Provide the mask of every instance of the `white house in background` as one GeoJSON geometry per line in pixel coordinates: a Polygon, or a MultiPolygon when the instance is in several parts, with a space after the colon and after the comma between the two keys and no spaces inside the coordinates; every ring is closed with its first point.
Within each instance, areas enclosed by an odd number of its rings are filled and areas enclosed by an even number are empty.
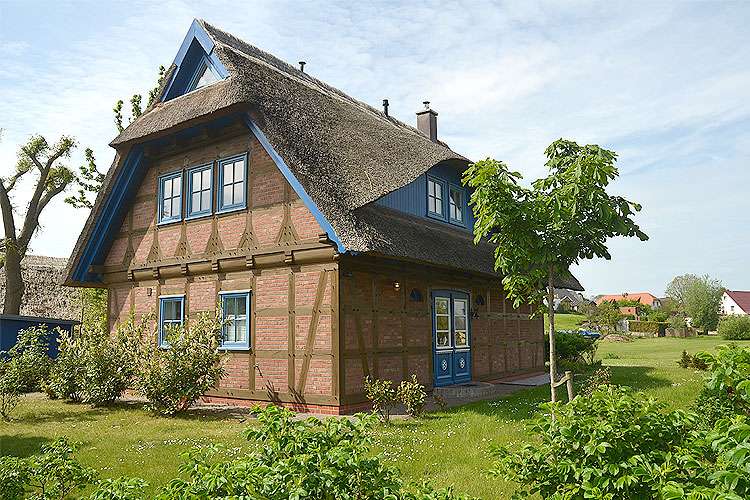
{"type": "Polygon", "coordinates": [[[725,291],[722,297],[721,308],[721,313],[725,315],[746,315],[750,314],[750,291],[735,291],[725,290],[725,291]]]}

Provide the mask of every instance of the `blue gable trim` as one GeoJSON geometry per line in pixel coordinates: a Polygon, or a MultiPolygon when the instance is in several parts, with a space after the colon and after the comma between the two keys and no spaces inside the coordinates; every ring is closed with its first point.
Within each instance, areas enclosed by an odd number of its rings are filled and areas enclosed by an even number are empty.
{"type": "Polygon", "coordinates": [[[200,64],[205,60],[222,79],[229,75],[226,68],[213,51],[215,44],[211,38],[198,21],[194,20],[179,49],[173,63],[176,67],[171,80],[163,95],[162,101],[167,101],[185,93],[200,64]]]}
{"type": "MultiPolygon", "coordinates": [[[[101,283],[101,277],[98,273],[89,271],[92,265],[101,265],[117,232],[118,225],[122,223],[147,170],[147,165],[144,165],[144,146],[149,145],[159,145],[169,142],[169,137],[163,137],[146,143],[133,146],[126,155],[117,175],[111,179],[112,186],[89,233],[90,238],[82,249],[71,275],[71,281],[82,283],[101,283]]],[[[343,254],[346,250],[330,223],[306,192],[284,161],[272,147],[263,133],[248,115],[241,115],[245,122],[298,195],[306,205],[322,228],[336,245],[339,252],[343,254]]],[[[215,128],[225,126],[236,119],[239,115],[228,115],[212,122],[206,127],[215,128]]],[[[192,127],[175,134],[182,139],[198,136],[201,127],[192,127]]]]}
{"type": "Polygon", "coordinates": [[[245,122],[277,166],[289,183],[311,212],[324,231],[328,233],[329,237],[337,246],[339,253],[343,253],[347,250],[338,237],[330,223],[307,193],[304,188],[297,179],[281,157],[273,148],[267,138],[250,117],[246,115],[245,122]]]}

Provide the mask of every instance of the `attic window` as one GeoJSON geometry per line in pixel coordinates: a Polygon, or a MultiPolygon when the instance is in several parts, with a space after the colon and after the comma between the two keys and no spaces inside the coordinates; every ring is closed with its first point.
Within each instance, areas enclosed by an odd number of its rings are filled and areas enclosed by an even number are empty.
{"type": "Polygon", "coordinates": [[[214,70],[208,61],[204,59],[200,64],[187,89],[188,92],[207,86],[220,80],[219,75],[214,70]]]}

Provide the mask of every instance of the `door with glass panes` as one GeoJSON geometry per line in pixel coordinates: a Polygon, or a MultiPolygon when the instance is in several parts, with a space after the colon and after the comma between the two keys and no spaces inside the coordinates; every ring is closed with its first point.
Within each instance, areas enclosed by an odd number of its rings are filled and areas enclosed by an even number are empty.
{"type": "Polygon", "coordinates": [[[468,294],[455,291],[441,290],[432,293],[433,336],[434,356],[434,368],[435,386],[443,386],[471,381],[470,317],[469,308],[470,303],[468,294]]]}

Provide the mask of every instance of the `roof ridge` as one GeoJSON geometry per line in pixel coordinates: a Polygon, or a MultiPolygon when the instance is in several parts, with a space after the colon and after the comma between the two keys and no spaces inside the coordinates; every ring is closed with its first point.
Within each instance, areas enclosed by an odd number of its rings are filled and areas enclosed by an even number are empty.
{"type": "MultiPolygon", "coordinates": [[[[251,59],[268,67],[287,77],[296,79],[300,82],[316,90],[323,92],[332,97],[336,97],[369,113],[382,121],[422,137],[428,137],[415,127],[384,113],[366,102],[356,99],[343,91],[309,74],[302,71],[280,58],[202,19],[198,19],[216,44],[226,47],[244,57],[251,59]],[[212,30],[221,34],[230,40],[237,42],[239,46],[232,46],[215,37],[212,30]],[[242,49],[243,45],[258,53],[262,58],[242,49]]],[[[442,142],[438,144],[449,149],[451,148],[442,142]]]]}

